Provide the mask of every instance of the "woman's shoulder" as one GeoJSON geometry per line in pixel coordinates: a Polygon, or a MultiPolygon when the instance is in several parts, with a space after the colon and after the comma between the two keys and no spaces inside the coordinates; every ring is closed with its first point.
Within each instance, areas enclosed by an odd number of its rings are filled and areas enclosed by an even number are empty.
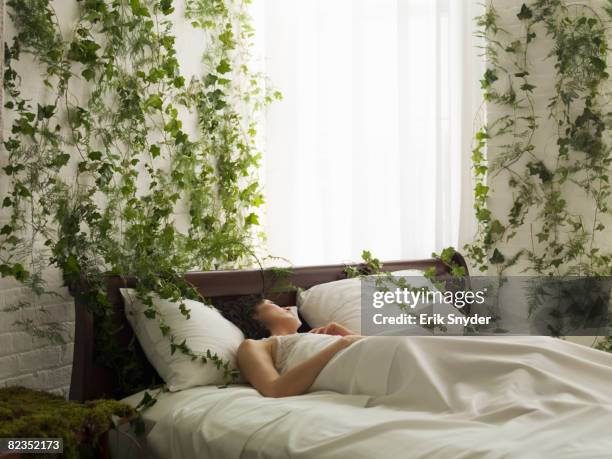
{"type": "Polygon", "coordinates": [[[264,346],[268,343],[268,339],[244,339],[238,348],[243,347],[247,348],[252,347],[259,347],[264,346]]]}
{"type": "Polygon", "coordinates": [[[238,352],[245,352],[260,349],[269,349],[271,345],[271,340],[267,339],[246,339],[238,346],[238,352]]]}

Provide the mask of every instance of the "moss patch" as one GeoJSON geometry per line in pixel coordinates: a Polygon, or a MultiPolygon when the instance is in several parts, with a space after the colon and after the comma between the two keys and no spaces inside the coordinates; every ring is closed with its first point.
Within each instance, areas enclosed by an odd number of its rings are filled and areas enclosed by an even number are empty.
{"type": "Polygon", "coordinates": [[[64,458],[87,457],[95,451],[101,434],[113,427],[113,416],[121,417],[132,417],[137,413],[130,405],[113,400],[100,400],[90,401],[83,404],[68,401],[61,397],[44,392],[14,386],[0,389],[0,437],[16,437],[27,438],[40,437],[44,438],[59,437],[64,439],[64,458]]]}

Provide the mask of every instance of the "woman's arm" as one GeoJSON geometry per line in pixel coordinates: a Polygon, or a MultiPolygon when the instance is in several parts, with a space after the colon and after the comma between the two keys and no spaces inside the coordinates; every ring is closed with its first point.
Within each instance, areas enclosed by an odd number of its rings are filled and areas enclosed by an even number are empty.
{"type": "Polygon", "coordinates": [[[332,343],[313,356],[281,375],[276,371],[269,348],[260,342],[252,340],[245,340],[238,349],[238,365],[243,376],[263,395],[267,397],[283,397],[303,394],[307,391],[321,371],[334,355],[362,337],[354,335],[343,337],[332,343]]]}

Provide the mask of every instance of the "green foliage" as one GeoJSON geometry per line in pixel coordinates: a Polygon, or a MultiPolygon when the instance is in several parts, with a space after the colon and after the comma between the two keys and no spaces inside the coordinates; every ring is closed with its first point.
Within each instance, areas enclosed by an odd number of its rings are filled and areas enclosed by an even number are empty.
{"type": "Polygon", "coordinates": [[[267,295],[288,292],[294,292],[298,290],[298,287],[293,284],[291,280],[293,273],[293,269],[290,267],[270,267],[262,270],[263,278],[264,290],[262,293],[263,298],[267,295]]]}
{"type": "MultiPolygon", "coordinates": [[[[41,273],[50,265],[60,268],[65,283],[94,314],[100,362],[116,370],[126,390],[140,378],[133,355],[118,347],[114,338],[118,331],[106,293],[104,279],[107,274],[136,277],[138,294],[148,306],[146,317],[157,321],[172,350],[223,368],[230,380],[237,372],[213,353],[195,354],[186,342],[178,340],[154,309],[152,294],[182,303],[182,298],[198,298],[198,292],[182,278],[186,271],[250,265],[258,227],[257,209],[264,201],[256,177],[260,156],[255,144],[257,113],[279,95],[263,88],[263,76],[250,71],[247,64],[252,33],[245,2],[229,0],[187,0],[187,17],[194,27],[205,29],[202,75],[187,80],[179,68],[169,14],[174,11],[172,0],[74,0],[78,14],[69,34],[61,34],[51,0],[8,0],[7,10],[17,32],[14,41],[5,45],[5,112],[11,121],[11,134],[4,143],[8,158],[3,180],[10,180],[9,194],[0,200],[10,212],[10,221],[0,229],[0,275],[13,277],[31,287],[38,296],[48,295],[41,273]],[[29,95],[22,92],[23,82],[40,79],[45,87],[45,104],[33,105],[29,95]],[[19,69],[22,56],[29,55],[38,66],[28,65],[27,74],[19,69]],[[198,121],[191,130],[185,112],[198,121]],[[181,214],[188,219],[185,225],[179,224],[181,214]]],[[[181,311],[188,320],[190,311],[181,303],[181,311]]]]}
{"type": "Polygon", "coordinates": [[[485,13],[476,20],[480,29],[478,35],[486,40],[485,50],[488,66],[482,81],[483,95],[490,108],[486,124],[477,132],[472,157],[475,180],[475,214],[479,225],[475,241],[465,247],[466,253],[482,272],[494,268],[500,275],[520,261],[524,262],[525,272],[538,275],[564,275],[597,276],[612,274],[612,252],[603,235],[610,218],[612,143],[608,133],[612,123],[612,113],[609,109],[609,52],[608,35],[612,9],[609,1],[600,9],[561,0],[535,0],[522,4],[517,16],[521,28],[519,32],[510,32],[499,25],[499,16],[492,0],[487,3],[485,13]],[[534,59],[529,55],[535,41],[553,43],[549,56],[556,72],[545,115],[541,114],[542,89],[534,83],[534,59]],[[506,214],[493,212],[488,205],[489,198],[499,184],[513,199],[506,214]],[[519,234],[531,243],[512,251],[509,242],[519,234]],[[539,138],[548,139],[544,146],[539,138]],[[578,198],[580,207],[573,204],[578,198]]]}
{"type": "Polygon", "coordinates": [[[475,179],[475,212],[478,228],[475,242],[466,246],[467,254],[483,272],[494,266],[499,274],[522,260],[527,262],[526,271],[536,274],[577,275],[607,275],[612,273],[611,254],[601,236],[611,212],[609,205],[612,143],[606,132],[612,122],[611,113],[607,109],[608,58],[609,50],[607,36],[609,19],[587,5],[572,5],[562,0],[535,0],[521,6],[517,16],[523,30],[511,34],[498,25],[499,19],[492,0],[487,6],[485,14],[477,20],[480,35],[486,39],[487,68],[482,83],[485,98],[490,107],[497,107],[476,135],[472,157],[475,179]],[[541,90],[532,82],[533,64],[529,56],[530,49],[538,36],[554,44],[549,57],[556,71],[553,94],[548,101],[548,116],[555,126],[556,151],[553,158],[551,141],[543,148],[535,140],[542,131],[551,127],[540,120],[535,101],[541,90]],[[512,203],[506,215],[494,215],[488,205],[490,195],[503,178],[501,185],[511,193],[512,203]],[[518,234],[530,236],[531,245],[509,253],[508,242],[518,234]],[[589,203],[578,210],[568,203],[577,197],[589,203]]]}
{"type": "Polygon", "coordinates": [[[21,387],[12,386],[0,389],[0,436],[4,438],[10,437],[33,438],[64,438],[64,458],[93,457],[101,435],[115,426],[119,418],[137,419],[138,415],[134,409],[126,404],[112,400],[98,400],[80,404],[66,400],[62,397],[21,387]]]}
{"type": "Polygon", "coordinates": [[[361,264],[356,266],[346,265],[344,269],[345,274],[349,278],[363,277],[363,276],[383,274],[385,273],[382,270],[383,265],[381,261],[377,258],[373,256],[371,252],[367,250],[363,250],[361,256],[362,260],[361,264]]]}
{"type": "MultiPolygon", "coordinates": [[[[442,250],[440,254],[432,253],[432,258],[440,260],[445,266],[449,269],[452,276],[460,278],[466,276],[466,271],[464,267],[460,265],[456,262],[455,257],[457,253],[455,247],[448,247],[442,250]]],[[[428,274],[432,274],[430,270],[428,274]]]]}
{"type": "Polygon", "coordinates": [[[612,353],[612,337],[609,336],[604,338],[595,346],[597,350],[598,349],[603,351],[612,353]]]}
{"type": "MultiPolygon", "coordinates": [[[[347,278],[366,277],[370,275],[376,275],[388,278],[393,282],[394,276],[387,271],[383,271],[383,263],[369,251],[365,250],[361,254],[362,259],[362,263],[358,265],[347,265],[344,270],[347,278]]],[[[463,277],[467,274],[464,267],[458,264],[455,260],[456,251],[454,247],[447,247],[442,250],[440,254],[432,253],[432,258],[439,260],[448,268],[452,276],[459,278],[463,277]]],[[[442,284],[439,284],[436,278],[439,274],[434,266],[424,271],[424,276],[436,284],[443,286],[442,284]]]]}

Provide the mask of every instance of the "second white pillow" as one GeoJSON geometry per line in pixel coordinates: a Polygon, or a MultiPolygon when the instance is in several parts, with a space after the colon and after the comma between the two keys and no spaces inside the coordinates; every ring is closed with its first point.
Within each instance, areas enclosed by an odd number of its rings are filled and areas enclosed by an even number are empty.
{"type": "MultiPolygon", "coordinates": [[[[310,326],[314,328],[325,326],[332,322],[336,322],[358,334],[362,333],[361,322],[361,278],[350,278],[316,285],[307,290],[299,291],[297,296],[298,310],[310,326]]],[[[434,286],[429,279],[425,278],[422,271],[413,269],[392,272],[393,276],[410,277],[410,284],[414,287],[426,287],[432,290],[436,290],[434,286]]]]}

